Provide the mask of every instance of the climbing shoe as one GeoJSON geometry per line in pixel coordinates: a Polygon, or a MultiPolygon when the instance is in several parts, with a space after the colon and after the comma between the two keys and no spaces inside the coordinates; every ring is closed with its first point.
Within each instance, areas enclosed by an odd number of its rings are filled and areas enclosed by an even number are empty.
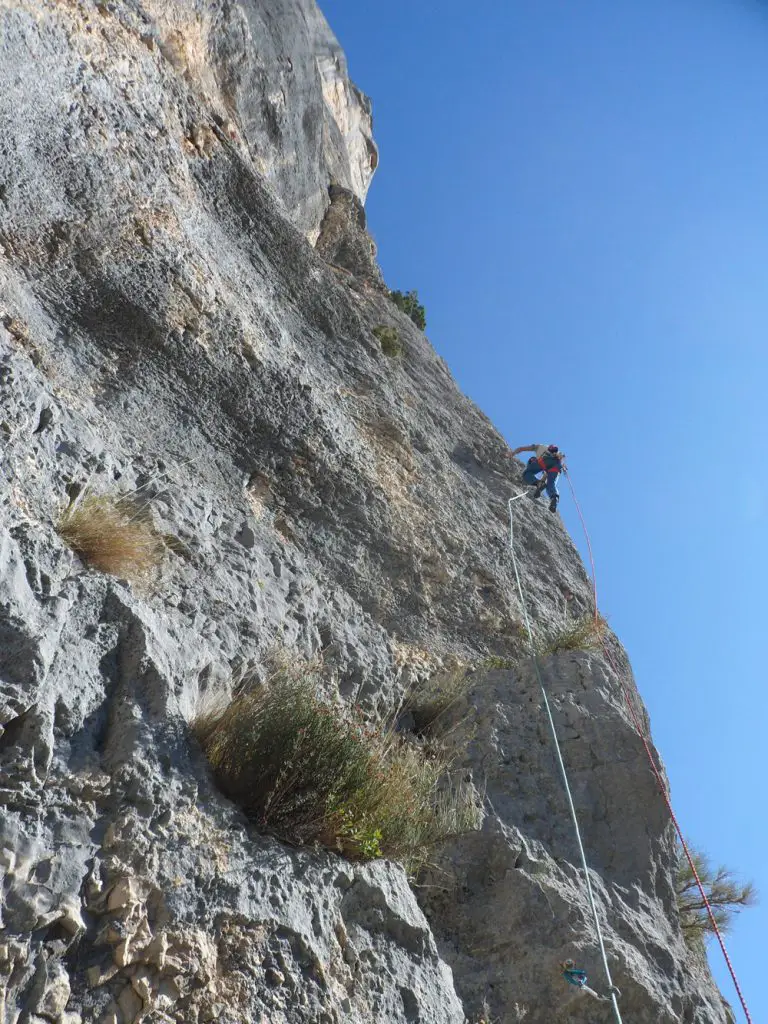
{"type": "Polygon", "coordinates": [[[544,482],[537,483],[533,492],[531,495],[532,500],[538,499],[542,493],[546,485],[546,481],[542,481],[544,482]]]}
{"type": "Polygon", "coordinates": [[[529,492],[529,497],[533,500],[537,500],[541,495],[541,490],[536,487],[533,491],[529,492]]]}
{"type": "Polygon", "coordinates": [[[548,507],[550,512],[554,513],[557,511],[558,501],[558,497],[552,497],[548,507]]]}

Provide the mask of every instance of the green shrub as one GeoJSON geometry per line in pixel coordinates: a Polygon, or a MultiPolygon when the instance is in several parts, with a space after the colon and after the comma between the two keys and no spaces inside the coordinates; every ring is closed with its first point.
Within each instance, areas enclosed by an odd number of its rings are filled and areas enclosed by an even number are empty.
{"type": "Polygon", "coordinates": [[[391,733],[368,726],[359,716],[350,718],[319,697],[317,672],[309,666],[300,670],[281,670],[266,687],[254,688],[237,696],[226,708],[201,716],[194,728],[219,786],[258,826],[293,844],[322,844],[355,860],[386,857],[402,861],[411,872],[418,870],[434,844],[477,826],[479,811],[470,787],[451,784],[449,760],[441,750],[407,742],[391,733]]]}
{"type": "Polygon", "coordinates": [[[417,291],[413,290],[406,293],[395,290],[390,292],[390,298],[398,308],[407,315],[420,330],[424,331],[426,328],[426,320],[425,307],[419,303],[417,291]]]}
{"type": "Polygon", "coordinates": [[[101,571],[143,586],[149,586],[156,576],[166,543],[161,535],[155,530],[146,501],[142,502],[133,494],[119,496],[106,494],[86,496],[66,510],[57,524],[59,535],[87,564],[101,571]]]}
{"type": "MultiPolygon", "coordinates": [[[[691,848],[691,855],[720,932],[728,932],[736,913],[745,907],[756,904],[756,893],[753,883],[742,884],[736,881],[731,871],[722,865],[714,869],[708,858],[700,852],[691,848]]],[[[681,846],[679,846],[675,889],[682,933],[690,948],[701,949],[707,936],[715,932],[689,862],[681,846]]]]}
{"type": "Polygon", "coordinates": [[[559,630],[550,632],[536,643],[536,653],[541,656],[562,651],[575,650],[592,650],[600,648],[607,626],[606,621],[600,616],[588,614],[572,621],[568,622],[559,630]]]}
{"type": "Polygon", "coordinates": [[[379,341],[384,354],[390,357],[398,357],[402,355],[404,350],[397,329],[394,327],[383,325],[379,325],[374,328],[372,332],[379,341]]]}

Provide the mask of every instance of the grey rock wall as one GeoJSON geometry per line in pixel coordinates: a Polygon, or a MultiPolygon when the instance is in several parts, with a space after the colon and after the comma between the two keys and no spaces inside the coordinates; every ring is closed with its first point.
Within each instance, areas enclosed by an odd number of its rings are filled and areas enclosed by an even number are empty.
{"type": "MultiPolygon", "coordinates": [[[[434,887],[413,891],[396,864],[352,865],[328,853],[290,849],[258,834],[214,788],[188,728],[193,717],[248,673],[260,674],[275,649],[324,659],[336,695],[382,718],[442,664],[519,655],[520,618],[507,549],[507,499],[519,488],[519,470],[492,424],[456,388],[443,361],[370,276],[362,227],[345,249],[343,217],[325,239],[334,252],[354,252],[349,266],[330,266],[312,246],[328,206],[330,181],[362,200],[375,162],[368,105],[345,76],[344,61],[319,11],[307,0],[169,3],[128,0],[17,0],[0,5],[0,767],[2,901],[0,927],[0,996],[3,1022],[361,1022],[457,1022],[477,1018],[484,1001],[501,1021],[608,1020],[603,1010],[568,1007],[555,962],[570,954],[598,969],[564,803],[529,666],[502,673],[479,673],[457,731],[468,772],[489,797],[483,830],[436,853],[434,887]],[[55,532],[61,509],[86,485],[94,493],[139,490],[159,530],[175,536],[156,588],[146,593],[83,566],[55,532]],[[396,327],[405,349],[399,359],[386,356],[372,330],[380,325],[396,327]]],[[[612,960],[632,1020],[720,1022],[727,1018],[711,980],[685,953],[671,901],[671,830],[617,695],[617,682],[598,656],[556,656],[545,666],[575,786],[612,960]]],[[[537,632],[562,614],[567,593],[573,615],[589,610],[591,592],[583,567],[557,516],[518,502],[522,568],[537,632]]]]}
{"type": "MultiPolygon", "coordinates": [[[[605,997],[607,989],[578,850],[532,663],[523,662],[515,672],[494,671],[479,680],[466,703],[456,707],[445,725],[466,755],[466,763],[484,783],[489,813],[482,830],[441,851],[424,902],[444,956],[452,966],[458,987],[467,1004],[488,1007],[490,1018],[534,1024],[563,1020],[585,1023],[614,1020],[610,1005],[564,987],[557,965],[570,956],[589,973],[590,987],[605,997]]],[[[541,672],[552,706],[586,849],[614,984],[620,988],[622,1019],[645,1024],[726,1021],[726,1009],[706,970],[690,961],[677,926],[672,879],[675,867],[665,807],[640,740],[629,722],[618,680],[601,655],[573,650],[541,658],[541,672]]]]}
{"type": "Polygon", "coordinates": [[[329,189],[330,204],[324,216],[315,246],[317,253],[334,268],[347,271],[354,279],[353,283],[357,282],[382,290],[386,290],[376,258],[376,246],[367,231],[366,217],[363,204],[353,192],[333,183],[329,189]]]}
{"type": "Polygon", "coordinates": [[[344,54],[314,0],[249,0],[242,2],[199,0],[191,4],[169,4],[164,0],[150,4],[160,38],[168,40],[167,47],[180,49],[185,78],[197,84],[198,94],[210,111],[219,114],[232,137],[241,144],[256,170],[273,185],[293,223],[314,242],[328,201],[327,188],[333,181],[348,189],[363,202],[379,157],[372,136],[371,103],[349,79],[344,54]],[[190,37],[199,41],[192,67],[187,62],[190,37]]]}

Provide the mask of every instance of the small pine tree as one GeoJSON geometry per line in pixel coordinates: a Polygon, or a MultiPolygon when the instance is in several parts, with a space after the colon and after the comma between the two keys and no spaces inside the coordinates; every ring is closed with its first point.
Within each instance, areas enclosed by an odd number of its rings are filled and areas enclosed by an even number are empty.
{"type": "MultiPolygon", "coordinates": [[[[754,905],[757,901],[754,883],[739,884],[730,870],[722,865],[714,868],[707,856],[689,846],[693,861],[720,931],[725,932],[731,927],[734,917],[742,908],[754,905]]],[[[684,851],[679,847],[675,888],[682,932],[688,945],[695,947],[701,946],[707,936],[715,932],[693,872],[684,851]]]]}
{"type": "Polygon", "coordinates": [[[399,309],[408,315],[413,322],[420,330],[424,331],[426,327],[426,318],[425,307],[419,303],[417,291],[413,290],[406,293],[396,290],[390,292],[390,298],[399,309]]]}

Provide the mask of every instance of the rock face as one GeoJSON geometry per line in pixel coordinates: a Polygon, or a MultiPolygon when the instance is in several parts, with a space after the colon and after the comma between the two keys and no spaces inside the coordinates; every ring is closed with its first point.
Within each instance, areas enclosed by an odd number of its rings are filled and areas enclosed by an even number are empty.
{"type": "Polygon", "coordinates": [[[293,223],[314,242],[327,204],[327,188],[333,180],[364,202],[379,157],[372,136],[371,103],[348,78],[345,56],[314,0],[247,0],[243,2],[196,0],[192,3],[169,4],[164,0],[154,0],[144,6],[153,18],[152,34],[162,51],[184,77],[208,112],[240,147],[258,173],[272,184],[293,223]]]}
{"type": "MultiPolygon", "coordinates": [[[[391,715],[402,695],[449,661],[475,666],[488,656],[520,658],[520,616],[507,548],[507,500],[519,487],[519,470],[492,424],[458,390],[431,346],[383,293],[359,213],[375,162],[368,103],[347,79],[342,54],[311,0],[199,0],[181,5],[151,0],[16,0],[0,5],[0,673],[0,863],[3,879],[0,931],[0,1001],[3,1024],[247,1021],[457,1024],[487,1011],[498,1022],[608,1021],[606,1004],[573,1005],[556,968],[565,955],[580,959],[599,987],[599,966],[566,809],[529,662],[501,671],[478,671],[454,727],[467,770],[488,798],[483,829],[436,852],[432,887],[413,891],[397,864],[353,865],[330,853],[288,848],[257,832],[214,788],[188,725],[213,700],[224,700],[244,673],[259,674],[275,648],[324,659],[339,699],[359,702],[373,718],[391,715]],[[173,536],[158,585],[147,593],[84,566],[56,533],[60,512],[83,489],[140,494],[160,530],[173,536]],[[404,354],[388,358],[373,331],[395,326],[404,354]]],[[[681,940],[671,888],[673,836],[609,668],[595,653],[550,655],[543,665],[570,770],[613,968],[630,1021],[726,1022],[724,1005],[705,968],[691,961],[681,940]]],[[[536,628],[591,605],[586,572],[557,518],[526,501],[517,504],[520,557],[536,628]]]]}
{"type": "MultiPolygon", "coordinates": [[[[564,801],[536,676],[530,662],[511,673],[495,671],[480,679],[465,706],[456,706],[451,727],[476,775],[484,780],[490,813],[482,833],[470,835],[442,853],[425,902],[441,950],[453,967],[459,992],[470,1005],[487,1004],[491,1020],[538,1022],[565,1020],[583,1024],[614,1019],[610,1006],[574,991],[570,999],[552,965],[571,957],[589,971],[590,983],[603,994],[606,990],[574,832],[564,801]]],[[[705,968],[690,961],[677,926],[672,878],[675,866],[667,835],[667,813],[639,739],[628,723],[616,679],[601,656],[575,650],[541,658],[542,677],[556,712],[558,732],[587,849],[613,981],[620,989],[623,1020],[652,1024],[726,1020],[724,1006],[705,968]]]]}
{"type": "Polygon", "coordinates": [[[315,246],[317,252],[332,266],[349,272],[354,280],[384,290],[385,286],[376,259],[376,247],[367,231],[365,211],[362,203],[353,192],[334,184],[329,187],[330,205],[323,219],[315,246]]]}

